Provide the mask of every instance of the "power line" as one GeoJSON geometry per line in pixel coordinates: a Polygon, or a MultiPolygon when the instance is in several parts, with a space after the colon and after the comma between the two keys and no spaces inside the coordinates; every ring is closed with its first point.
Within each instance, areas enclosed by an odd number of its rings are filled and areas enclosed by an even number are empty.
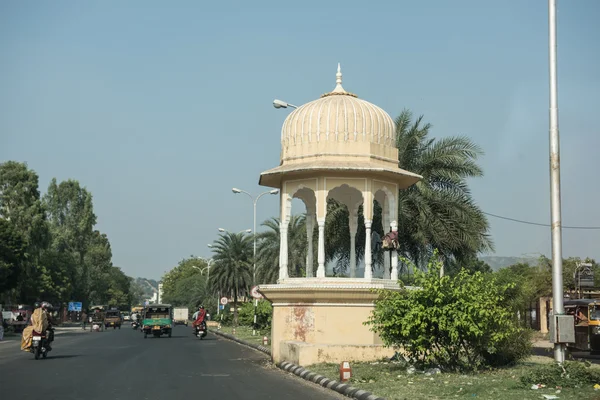
{"type": "MultiPolygon", "coordinates": [[[[490,213],[483,212],[483,214],[497,218],[511,221],[519,223],[538,226],[549,227],[552,225],[527,221],[511,218],[490,213]]],[[[600,226],[562,226],[563,229],[590,230],[600,230],[600,226]]]]}

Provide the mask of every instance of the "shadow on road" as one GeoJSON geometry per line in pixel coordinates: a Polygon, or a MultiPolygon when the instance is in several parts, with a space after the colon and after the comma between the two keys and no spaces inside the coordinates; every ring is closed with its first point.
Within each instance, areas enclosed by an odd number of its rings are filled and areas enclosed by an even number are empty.
{"type": "MultiPolygon", "coordinates": [[[[68,359],[72,358],[81,357],[80,355],[55,355],[48,354],[47,358],[45,360],[64,359],[68,359]]],[[[42,360],[44,360],[43,358],[42,360]]]]}

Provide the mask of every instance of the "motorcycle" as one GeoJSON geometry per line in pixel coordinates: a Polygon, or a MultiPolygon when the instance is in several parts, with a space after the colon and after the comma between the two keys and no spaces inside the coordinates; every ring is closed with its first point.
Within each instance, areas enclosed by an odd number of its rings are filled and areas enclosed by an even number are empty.
{"type": "Polygon", "coordinates": [[[205,337],[207,336],[207,331],[206,324],[207,323],[203,322],[199,325],[195,326],[195,336],[201,339],[201,340],[205,337]]]}
{"type": "Polygon", "coordinates": [[[49,327],[47,331],[42,334],[37,332],[33,332],[32,345],[29,351],[34,354],[34,358],[37,360],[41,357],[46,358],[48,353],[51,349],[49,346],[49,334],[47,333],[53,334],[54,328],[49,327]]]}
{"type": "Polygon", "coordinates": [[[136,330],[139,328],[139,323],[137,321],[133,321],[132,324],[131,323],[133,329],[136,330]]]}

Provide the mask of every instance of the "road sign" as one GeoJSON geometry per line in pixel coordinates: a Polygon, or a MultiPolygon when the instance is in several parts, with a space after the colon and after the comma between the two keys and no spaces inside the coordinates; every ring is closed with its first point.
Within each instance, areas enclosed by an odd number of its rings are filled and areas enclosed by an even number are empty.
{"type": "Polygon", "coordinates": [[[225,306],[223,305],[219,305],[220,310],[224,310],[225,308],[225,306]]]}
{"type": "Polygon", "coordinates": [[[82,310],[82,303],[80,302],[69,302],[68,305],[68,311],[81,312],[82,310]]]}
{"type": "Polygon", "coordinates": [[[229,302],[228,301],[227,297],[223,297],[220,299],[220,303],[223,305],[225,305],[229,302]]]}
{"type": "Polygon", "coordinates": [[[147,300],[144,301],[144,306],[148,306],[149,305],[149,301],[147,300]]]}
{"type": "Polygon", "coordinates": [[[263,295],[262,294],[258,292],[258,286],[254,286],[253,288],[252,286],[251,293],[252,297],[256,299],[262,299],[263,297],[263,295]]]}

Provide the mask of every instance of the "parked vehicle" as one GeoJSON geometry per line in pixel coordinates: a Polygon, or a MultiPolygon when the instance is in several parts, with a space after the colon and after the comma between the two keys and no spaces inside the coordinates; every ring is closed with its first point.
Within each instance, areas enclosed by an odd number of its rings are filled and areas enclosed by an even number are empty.
{"type": "Polygon", "coordinates": [[[20,304],[22,305],[8,305],[4,306],[4,311],[2,311],[2,319],[5,320],[8,329],[18,333],[22,332],[24,328],[28,325],[30,319],[34,309],[30,306],[20,304]]]}
{"type": "Polygon", "coordinates": [[[566,300],[564,303],[565,313],[574,316],[575,330],[575,338],[576,342],[567,344],[567,348],[572,351],[588,351],[593,355],[600,354],[600,299],[578,299],[576,300],[566,300]]]}
{"type": "Polygon", "coordinates": [[[109,327],[113,327],[113,329],[119,328],[120,329],[121,327],[122,319],[120,311],[117,309],[111,309],[106,312],[105,317],[105,326],[108,330],[109,327]]]}
{"type": "Polygon", "coordinates": [[[142,327],[145,339],[149,333],[156,337],[159,337],[164,334],[171,338],[172,333],[173,315],[173,309],[171,305],[167,304],[153,304],[148,306],[144,310],[144,314],[142,323],[142,327]]]}
{"type": "Polygon", "coordinates": [[[175,325],[184,324],[188,327],[189,315],[189,309],[186,307],[175,307],[173,310],[173,322],[175,325]]]}

